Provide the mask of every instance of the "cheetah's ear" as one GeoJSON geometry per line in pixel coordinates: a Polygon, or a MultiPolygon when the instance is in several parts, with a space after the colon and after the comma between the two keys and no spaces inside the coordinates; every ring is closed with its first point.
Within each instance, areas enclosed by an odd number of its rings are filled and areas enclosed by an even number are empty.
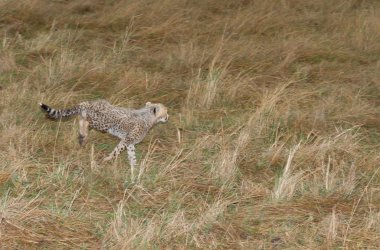
{"type": "Polygon", "coordinates": [[[146,105],[147,106],[151,106],[151,102],[147,102],[146,105]]]}
{"type": "Polygon", "coordinates": [[[157,110],[157,107],[153,107],[153,112],[156,117],[157,110]]]}

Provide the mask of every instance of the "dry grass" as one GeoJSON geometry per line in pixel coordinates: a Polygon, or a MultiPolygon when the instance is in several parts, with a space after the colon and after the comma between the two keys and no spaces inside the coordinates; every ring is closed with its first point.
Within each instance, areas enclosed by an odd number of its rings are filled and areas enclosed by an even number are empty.
{"type": "Polygon", "coordinates": [[[380,248],[380,80],[380,2],[355,0],[283,1],[229,1],[225,0],[195,1],[136,1],[95,1],[0,0],[0,247],[6,249],[44,248],[163,249],[209,248],[214,249],[281,249],[380,248]],[[170,122],[154,128],[138,147],[139,166],[136,184],[129,184],[130,170],[125,156],[112,163],[104,164],[100,161],[118,142],[108,135],[91,132],[89,146],[79,149],[75,120],[56,122],[48,121],[38,109],[38,102],[43,101],[56,107],[67,107],[81,101],[104,98],[117,105],[138,107],[148,101],[165,103],[169,108],[170,122]]]}

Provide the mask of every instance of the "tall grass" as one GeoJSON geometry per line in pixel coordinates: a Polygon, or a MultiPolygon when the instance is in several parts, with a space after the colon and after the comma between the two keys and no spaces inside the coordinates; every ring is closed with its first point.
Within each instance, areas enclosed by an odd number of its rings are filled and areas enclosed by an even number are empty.
{"type": "Polygon", "coordinates": [[[122,1],[84,1],[6,0],[0,3],[0,246],[5,249],[52,248],[115,249],[168,248],[255,249],[380,248],[380,195],[379,191],[380,119],[379,17],[380,1],[274,1],[182,1],[122,1]],[[113,162],[105,164],[101,160],[117,145],[117,140],[108,135],[90,131],[88,146],[82,148],[77,144],[77,120],[55,122],[47,120],[36,104],[42,101],[59,108],[69,107],[81,101],[102,98],[120,106],[141,107],[148,101],[164,103],[169,108],[170,122],[155,127],[137,147],[138,165],[135,184],[130,182],[130,168],[125,154],[113,162]]]}

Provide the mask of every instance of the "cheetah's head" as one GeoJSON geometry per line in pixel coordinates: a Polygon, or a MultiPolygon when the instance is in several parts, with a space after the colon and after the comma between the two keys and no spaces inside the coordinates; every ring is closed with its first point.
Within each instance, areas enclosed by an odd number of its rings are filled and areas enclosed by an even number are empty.
{"type": "Polygon", "coordinates": [[[168,121],[169,116],[167,112],[167,109],[163,104],[157,103],[146,102],[146,107],[149,107],[151,111],[155,118],[155,123],[164,122],[164,123],[168,121]]]}

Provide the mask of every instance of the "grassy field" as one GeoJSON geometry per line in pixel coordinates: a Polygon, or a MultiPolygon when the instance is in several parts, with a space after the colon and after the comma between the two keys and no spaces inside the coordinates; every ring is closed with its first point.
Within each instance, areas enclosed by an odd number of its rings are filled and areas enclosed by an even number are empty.
{"type": "Polygon", "coordinates": [[[380,249],[380,0],[292,0],[240,1],[218,0],[201,1],[171,0],[118,0],[100,1],[0,0],[0,249],[196,249],[335,249],[380,249]],[[103,163],[102,159],[112,151],[118,140],[108,135],[91,131],[88,145],[81,149],[78,143],[77,120],[53,121],[46,119],[37,104],[42,101],[56,108],[70,107],[82,101],[103,98],[116,105],[139,108],[148,101],[164,103],[169,109],[169,123],[157,125],[137,147],[139,165],[137,183],[130,183],[130,168],[125,153],[114,162],[103,163]]]}

